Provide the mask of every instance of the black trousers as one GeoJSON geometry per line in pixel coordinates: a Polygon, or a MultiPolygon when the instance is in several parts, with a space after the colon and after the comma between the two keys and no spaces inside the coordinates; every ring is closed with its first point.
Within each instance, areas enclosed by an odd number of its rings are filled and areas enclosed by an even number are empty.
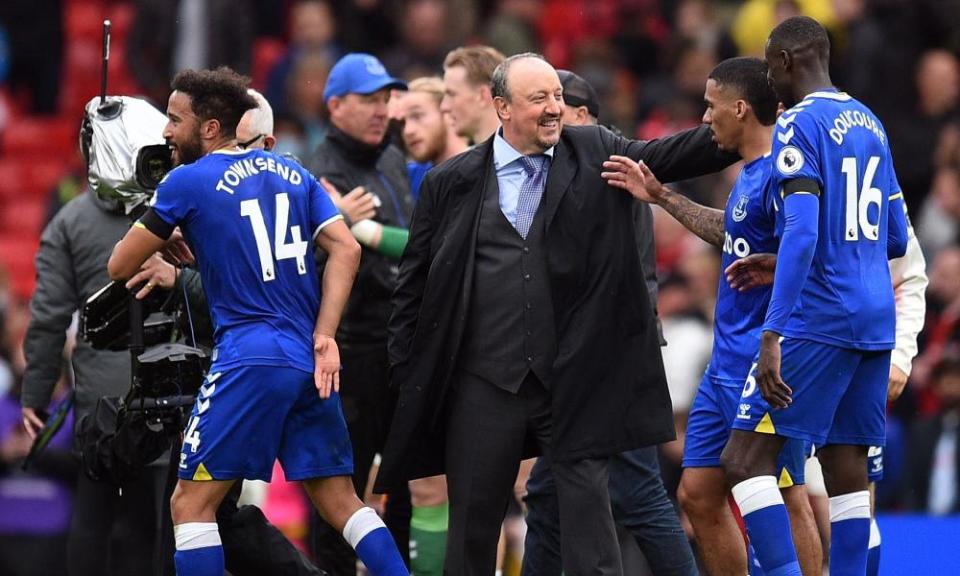
{"type": "MultiPolygon", "coordinates": [[[[345,344],[340,347],[342,365],[340,396],[353,450],[354,467],[353,482],[358,496],[363,499],[375,455],[383,451],[398,395],[390,389],[386,345],[357,349],[345,344]]],[[[356,557],[352,549],[339,532],[322,520],[316,510],[311,511],[311,547],[319,567],[336,576],[356,576],[356,557]]],[[[384,521],[393,536],[401,555],[409,567],[409,543],[411,510],[409,490],[403,489],[388,493],[384,521]]]]}
{"type": "MultiPolygon", "coordinates": [[[[495,571],[497,545],[502,521],[511,498],[525,443],[536,441],[546,455],[550,455],[551,417],[551,395],[531,372],[515,395],[470,374],[458,374],[451,401],[447,433],[446,463],[450,508],[445,574],[461,576],[488,576],[495,571]]],[[[560,508],[561,545],[564,573],[568,576],[582,576],[588,574],[617,575],[623,573],[608,491],[608,458],[553,462],[553,468],[560,508]]]]}
{"type": "Polygon", "coordinates": [[[152,465],[145,468],[138,480],[125,484],[122,491],[109,484],[90,480],[83,472],[79,473],[74,497],[73,512],[67,544],[68,572],[70,576],[91,576],[143,574],[153,574],[158,532],[161,524],[161,503],[167,466],[152,465]]]}

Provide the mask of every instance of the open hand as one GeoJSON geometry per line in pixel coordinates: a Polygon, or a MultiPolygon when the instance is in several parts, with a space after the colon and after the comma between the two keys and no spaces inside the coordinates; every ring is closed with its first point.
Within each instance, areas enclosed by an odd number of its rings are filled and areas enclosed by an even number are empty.
{"type": "Polygon", "coordinates": [[[373,194],[367,192],[363,186],[356,187],[345,195],[341,194],[337,188],[325,178],[321,177],[320,182],[327,191],[338,210],[342,213],[350,224],[372,218],[376,215],[376,209],[379,204],[378,198],[373,194]]]}
{"type": "Polygon", "coordinates": [[[321,398],[329,398],[333,392],[339,392],[340,383],[339,376],[341,366],[338,346],[334,338],[330,336],[316,335],[314,339],[315,373],[315,384],[321,398]]]}
{"type": "Polygon", "coordinates": [[[781,366],[781,355],[780,336],[774,332],[764,331],[762,337],[759,357],[756,370],[756,376],[759,389],[762,396],[773,409],[787,408],[792,402],[792,389],[782,380],[780,372],[781,366]]]}
{"type": "Polygon", "coordinates": [[[176,268],[164,259],[160,253],[155,253],[142,265],[140,271],[128,280],[125,285],[128,290],[131,290],[138,285],[145,282],[142,288],[135,294],[135,298],[139,299],[143,299],[150,293],[153,288],[158,287],[168,289],[172,289],[175,285],[177,274],[176,268]]]}
{"type": "Polygon", "coordinates": [[[658,204],[666,193],[664,188],[643,161],[638,163],[625,156],[612,155],[602,164],[606,171],[601,172],[601,176],[610,185],[625,190],[638,199],[644,202],[658,204]]]}
{"type": "Polygon", "coordinates": [[[733,289],[743,292],[762,286],[773,284],[777,254],[757,253],[737,260],[727,267],[724,272],[728,283],[733,289]]]}

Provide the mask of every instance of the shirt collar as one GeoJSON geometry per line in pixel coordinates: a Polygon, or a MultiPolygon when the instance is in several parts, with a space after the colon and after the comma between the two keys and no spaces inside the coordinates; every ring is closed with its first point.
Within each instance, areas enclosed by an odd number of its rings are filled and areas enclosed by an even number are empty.
{"type": "MultiPolygon", "coordinates": [[[[496,131],[493,145],[494,151],[494,164],[496,169],[499,170],[516,161],[524,155],[519,152],[502,137],[502,127],[496,131]]],[[[555,145],[544,152],[544,155],[548,156],[552,159],[555,149],[555,145]]]]}
{"type": "Polygon", "coordinates": [[[850,95],[840,91],[835,87],[828,87],[813,92],[807,95],[804,99],[805,100],[812,98],[821,98],[839,101],[846,101],[851,99],[850,95]]]}

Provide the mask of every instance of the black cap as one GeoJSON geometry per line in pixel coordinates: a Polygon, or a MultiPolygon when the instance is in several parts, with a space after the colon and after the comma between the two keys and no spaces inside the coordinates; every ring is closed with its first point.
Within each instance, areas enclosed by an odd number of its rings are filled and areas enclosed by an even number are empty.
{"type": "Polygon", "coordinates": [[[583,106],[587,107],[589,113],[595,117],[599,117],[599,99],[595,90],[586,80],[571,71],[561,69],[557,71],[563,90],[563,97],[566,104],[576,107],[583,106]]]}

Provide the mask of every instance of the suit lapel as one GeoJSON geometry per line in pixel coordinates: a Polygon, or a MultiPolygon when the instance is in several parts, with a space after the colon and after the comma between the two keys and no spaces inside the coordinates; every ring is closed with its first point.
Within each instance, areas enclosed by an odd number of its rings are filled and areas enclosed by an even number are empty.
{"type": "Polygon", "coordinates": [[[458,199],[463,205],[460,210],[461,216],[455,226],[469,227],[470,232],[466,240],[468,244],[461,296],[461,310],[468,310],[472,294],[472,290],[477,237],[480,223],[481,209],[484,198],[490,186],[494,188],[493,192],[498,194],[498,187],[493,158],[493,137],[480,145],[485,147],[482,156],[483,160],[479,168],[475,173],[482,175],[473,186],[463,188],[467,192],[458,199]]]}
{"type": "Polygon", "coordinates": [[[544,224],[548,229],[562,200],[572,186],[573,181],[577,171],[577,166],[572,154],[571,148],[561,139],[556,146],[554,156],[551,162],[541,207],[544,212],[544,224]]]}

